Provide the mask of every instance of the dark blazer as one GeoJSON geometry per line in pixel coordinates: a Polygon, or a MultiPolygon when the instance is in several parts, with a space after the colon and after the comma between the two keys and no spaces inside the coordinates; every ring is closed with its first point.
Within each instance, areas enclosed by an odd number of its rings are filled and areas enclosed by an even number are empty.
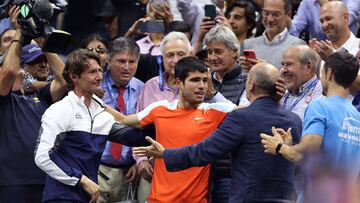
{"type": "Polygon", "coordinates": [[[292,127],[293,142],[298,144],[300,137],[302,125],[301,120],[298,116],[290,111],[282,109],[274,100],[269,97],[263,97],[255,100],[249,107],[235,110],[228,115],[220,126],[209,138],[198,144],[178,149],[165,149],[164,160],[168,171],[176,171],[185,169],[194,166],[201,166],[215,162],[217,158],[231,151],[231,157],[232,185],[230,191],[230,195],[229,202],[285,202],[292,200],[294,192],[293,184],[294,164],[277,155],[276,156],[265,154],[261,142],[260,133],[264,133],[271,134],[271,130],[272,126],[285,129],[292,127]]]}
{"type": "MultiPolygon", "coordinates": [[[[239,104],[241,95],[245,91],[245,87],[247,78],[247,76],[242,74],[242,69],[240,65],[236,65],[232,70],[226,73],[221,83],[213,77],[212,81],[215,90],[221,93],[224,97],[232,102],[237,105],[239,104]]],[[[231,172],[230,168],[231,158],[230,153],[218,158],[215,163],[212,164],[212,176],[213,180],[220,178],[231,178],[231,172]]]]}

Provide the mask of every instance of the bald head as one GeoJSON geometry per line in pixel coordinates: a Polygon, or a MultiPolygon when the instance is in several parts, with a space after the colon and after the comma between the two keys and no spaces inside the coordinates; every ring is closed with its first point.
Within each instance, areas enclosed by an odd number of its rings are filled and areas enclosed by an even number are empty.
{"type": "Polygon", "coordinates": [[[341,1],[329,1],[327,2],[321,6],[321,10],[325,10],[329,9],[340,14],[345,14],[343,13],[348,12],[348,10],[345,4],[341,1]]]}
{"type": "Polygon", "coordinates": [[[274,66],[270,64],[266,63],[259,63],[254,66],[250,70],[248,75],[248,79],[250,83],[253,82],[256,88],[255,93],[254,91],[255,96],[262,94],[272,95],[274,93],[275,89],[275,84],[278,79],[280,75],[279,70],[274,66]]]}
{"type": "Polygon", "coordinates": [[[350,31],[348,26],[349,22],[349,13],[347,8],[345,4],[341,1],[330,1],[321,6],[320,13],[320,21],[322,28],[324,32],[327,36],[333,43],[339,41],[343,41],[345,37],[346,39],[348,36],[350,31]]]}

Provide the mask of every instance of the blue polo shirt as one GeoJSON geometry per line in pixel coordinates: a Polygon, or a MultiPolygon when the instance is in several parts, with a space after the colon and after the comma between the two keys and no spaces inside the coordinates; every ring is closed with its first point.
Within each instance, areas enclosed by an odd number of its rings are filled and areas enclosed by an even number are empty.
{"type": "Polygon", "coordinates": [[[15,92],[11,92],[6,96],[0,96],[0,158],[1,162],[0,167],[0,186],[15,185],[38,184],[45,184],[45,174],[35,165],[34,158],[34,151],[41,123],[41,118],[43,114],[52,101],[50,90],[50,85],[48,85],[36,92],[23,94],[19,91],[15,92]]]}

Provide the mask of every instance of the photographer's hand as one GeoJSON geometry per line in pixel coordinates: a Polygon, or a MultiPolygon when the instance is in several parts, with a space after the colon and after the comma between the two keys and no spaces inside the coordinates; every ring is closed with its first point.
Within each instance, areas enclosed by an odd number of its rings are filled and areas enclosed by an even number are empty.
{"type": "Polygon", "coordinates": [[[193,48],[193,53],[194,55],[199,51],[202,49],[202,43],[205,36],[208,31],[212,28],[216,26],[216,25],[215,21],[210,19],[210,17],[205,16],[203,19],[201,24],[200,27],[198,35],[193,48]]]}
{"type": "Polygon", "coordinates": [[[20,7],[15,5],[13,5],[9,10],[9,14],[8,12],[11,21],[13,25],[14,25],[16,30],[20,29],[20,27],[17,21],[18,17],[20,13],[20,7]]]}
{"type": "Polygon", "coordinates": [[[32,39],[38,44],[38,46],[42,48],[44,44],[44,37],[40,37],[32,39]]]}
{"type": "Polygon", "coordinates": [[[139,31],[139,27],[141,22],[145,22],[151,19],[150,17],[145,17],[147,18],[141,18],[134,22],[134,23],[128,30],[125,34],[124,36],[127,37],[132,37],[136,35],[136,34],[140,34],[141,32],[139,31]]]}
{"type": "Polygon", "coordinates": [[[229,21],[225,16],[221,15],[220,15],[215,18],[215,22],[220,25],[224,25],[230,28],[231,30],[232,28],[229,21]]]}

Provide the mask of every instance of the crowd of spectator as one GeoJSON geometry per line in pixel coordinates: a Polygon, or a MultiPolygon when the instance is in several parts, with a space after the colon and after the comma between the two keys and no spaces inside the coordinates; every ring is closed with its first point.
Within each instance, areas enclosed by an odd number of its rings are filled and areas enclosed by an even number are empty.
{"type": "Polygon", "coordinates": [[[211,0],[206,8],[214,8],[215,17],[207,15],[204,3],[188,0],[106,0],[96,3],[97,12],[84,17],[74,9],[78,3],[70,2],[66,14],[57,16],[59,24],[65,16],[65,31],[74,30],[71,46],[60,53],[51,53],[44,48],[45,36],[34,38],[27,44],[26,34],[18,19],[22,11],[18,5],[10,5],[7,17],[0,20],[0,161],[0,202],[32,203],[43,202],[55,203],[90,202],[139,202],[143,203],[202,202],[220,203],[231,202],[304,202],[308,203],[329,202],[351,203],[360,201],[360,4],[360,0],[211,0]],[[99,28],[83,33],[73,28],[69,17],[74,18],[74,22],[87,17],[86,24],[96,24],[99,28]],[[174,14],[175,9],[179,12],[179,17],[174,14]]]}

